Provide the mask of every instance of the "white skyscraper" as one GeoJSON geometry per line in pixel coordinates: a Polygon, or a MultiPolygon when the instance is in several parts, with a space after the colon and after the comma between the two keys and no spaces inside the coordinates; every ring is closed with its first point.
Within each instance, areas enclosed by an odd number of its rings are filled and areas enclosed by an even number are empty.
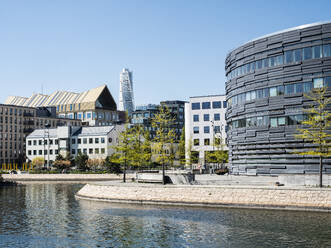
{"type": "Polygon", "coordinates": [[[119,110],[123,111],[127,111],[129,116],[131,116],[132,112],[135,110],[134,107],[133,85],[132,76],[132,72],[125,68],[124,68],[122,72],[120,74],[120,85],[119,104],[119,110]]]}

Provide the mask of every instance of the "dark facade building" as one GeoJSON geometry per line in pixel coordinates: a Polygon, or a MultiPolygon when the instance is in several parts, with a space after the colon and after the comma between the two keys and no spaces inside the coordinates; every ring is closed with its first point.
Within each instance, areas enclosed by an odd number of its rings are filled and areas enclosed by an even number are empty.
{"type": "Polygon", "coordinates": [[[171,127],[172,128],[175,130],[176,138],[175,136],[176,141],[179,141],[183,129],[185,125],[185,116],[184,112],[185,106],[186,101],[173,100],[175,101],[164,101],[160,102],[161,106],[166,106],[169,110],[169,111],[172,115],[174,119],[174,121],[171,127]]]}
{"type": "Polygon", "coordinates": [[[149,105],[145,105],[137,106],[135,111],[132,112],[131,124],[134,125],[141,125],[145,128],[144,129],[149,131],[151,139],[155,137],[156,132],[155,128],[152,127],[152,119],[159,111],[159,105],[153,104],[147,104],[149,105]]]}
{"type": "MultiPolygon", "coordinates": [[[[228,104],[226,119],[230,129],[227,134],[229,150],[229,160],[232,174],[269,174],[292,173],[298,174],[311,173],[318,173],[319,158],[298,155],[294,152],[301,151],[311,145],[301,140],[296,139],[294,135],[297,129],[307,117],[303,109],[313,103],[303,95],[313,89],[325,86],[331,87],[331,21],[300,26],[265,36],[249,42],[231,51],[226,58],[226,73],[227,77],[226,90],[228,104]]],[[[331,173],[331,159],[325,159],[324,173],[331,173]]]]}

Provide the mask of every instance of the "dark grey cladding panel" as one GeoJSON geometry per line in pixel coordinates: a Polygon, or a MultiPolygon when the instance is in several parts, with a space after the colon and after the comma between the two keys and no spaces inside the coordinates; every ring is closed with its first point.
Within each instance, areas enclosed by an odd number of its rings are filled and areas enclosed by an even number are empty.
{"type": "MultiPolygon", "coordinates": [[[[318,159],[303,159],[302,155],[293,154],[294,151],[299,150],[303,151],[313,146],[306,143],[294,136],[298,132],[295,126],[286,126],[277,128],[261,127],[236,129],[228,132],[230,167],[233,168],[234,173],[241,174],[252,173],[248,170],[256,170],[257,174],[306,173],[316,173],[316,169],[312,166],[318,166],[318,159]],[[275,165],[280,167],[270,167],[275,165]]],[[[226,67],[228,73],[233,68],[249,62],[270,56],[281,54],[286,50],[296,49],[319,44],[326,43],[322,38],[331,38],[331,23],[329,24],[312,26],[308,28],[294,30],[289,32],[278,33],[255,41],[240,47],[229,53],[226,59],[226,67]]],[[[331,75],[331,58],[324,58],[322,59],[309,60],[297,64],[280,66],[258,71],[232,80],[227,82],[226,87],[227,99],[235,95],[253,90],[299,82],[312,82],[313,78],[329,75],[331,75]]],[[[309,106],[310,102],[304,98],[302,94],[297,94],[290,97],[285,96],[269,98],[247,102],[239,107],[232,108],[228,108],[226,118],[229,124],[233,120],[257,116],[257,112],[267,116],[283,116],[297,114],[302,114],[302,106],[309,106]]],[[[331,174],[331,158],[325,164],[331,174]]]]}

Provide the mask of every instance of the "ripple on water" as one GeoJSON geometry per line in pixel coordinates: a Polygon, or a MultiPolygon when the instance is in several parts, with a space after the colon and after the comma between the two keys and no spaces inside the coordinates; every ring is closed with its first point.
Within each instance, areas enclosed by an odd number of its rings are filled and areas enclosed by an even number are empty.
{"type": "Polygon", "coordinates": [[[0,242],[1,248],[8,247],[147,247],[237,247],[330,247],[331,241],[331,215],[327,213],[294,212],[259,210],[195,208],[182,207],[148,206],[117,204],[79,200],[75,199],[74,195],[83,185],[69,184],[32,184],[25,186],[0,188],[0,242]]]}

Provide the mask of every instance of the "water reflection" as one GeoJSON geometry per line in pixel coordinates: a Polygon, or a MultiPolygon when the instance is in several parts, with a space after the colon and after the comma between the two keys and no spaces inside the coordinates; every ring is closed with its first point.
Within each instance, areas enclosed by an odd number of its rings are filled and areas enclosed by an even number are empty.
{"type": "Polygon", "coordinates": [[[132,205],[76,200],[74,195],[82,185],[54,184],[33,184],[25,186],[0,188],[0,247],[246,247],[330,247],[331,239],[331,214],[323,213],[292,212],[232,209],[216,209],[177,207],[132,205]]]}

